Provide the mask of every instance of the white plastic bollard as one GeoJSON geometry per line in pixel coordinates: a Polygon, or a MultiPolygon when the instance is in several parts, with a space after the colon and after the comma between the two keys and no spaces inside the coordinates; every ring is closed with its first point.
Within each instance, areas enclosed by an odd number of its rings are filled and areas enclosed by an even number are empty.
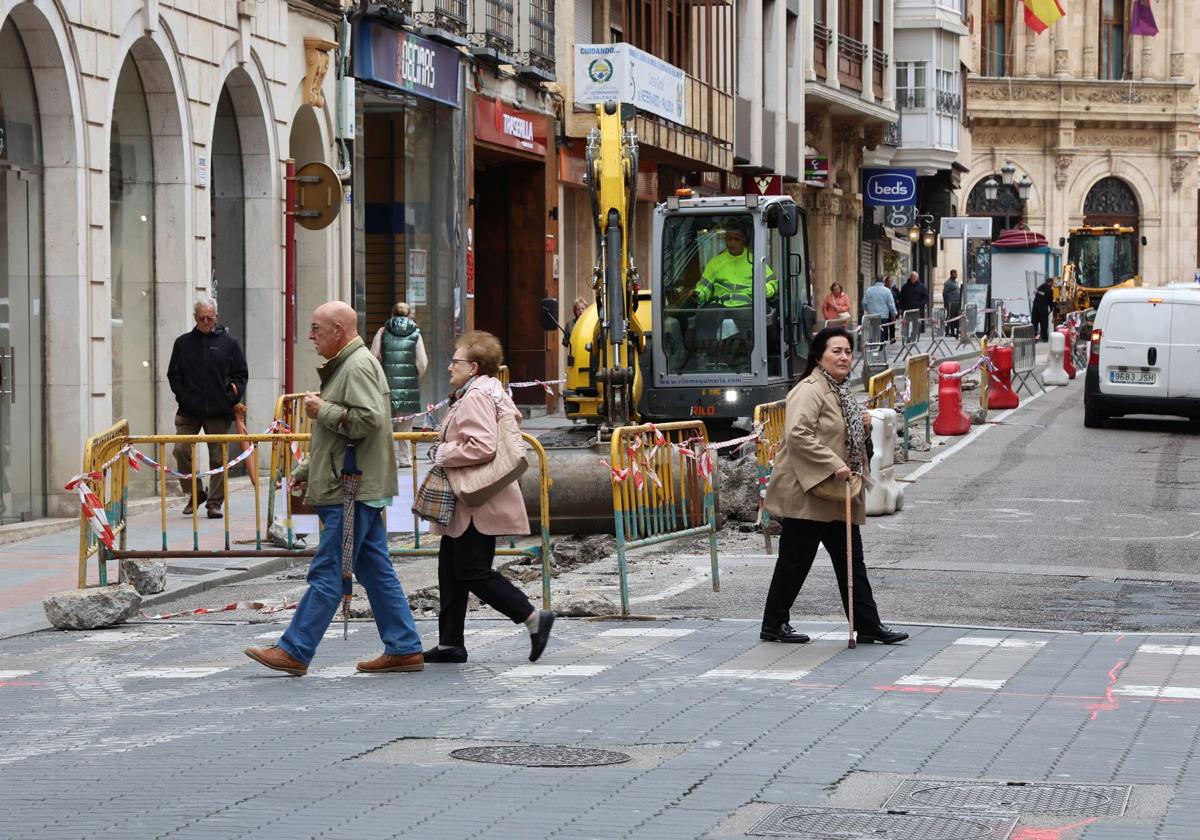
{"type": "Polygon", "coordinates": [[[1065,339],[1061,333],[1051,332],[1049,338],[1049,362],[1042,374],[1042,381],[1045,386],[1065,386],[1069,384],[1070,378],[1064,368],[1065,339]]]}
{"type": "Polygon", "coordinates": [[[874,485],[866,493],[866,512],[867,516],[891,515],[903,508],[903,490],[894,477],[895,449],[897,438],[897,413],[891,409],[874,409],[869,412],[872,418],[871,436],[874,453],[869,466],[870,477],[874,485]]]}

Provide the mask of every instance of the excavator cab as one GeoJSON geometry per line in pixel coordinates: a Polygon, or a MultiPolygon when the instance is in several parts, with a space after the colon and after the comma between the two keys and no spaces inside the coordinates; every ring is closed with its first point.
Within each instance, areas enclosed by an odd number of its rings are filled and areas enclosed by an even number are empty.
{"type": "Polygon", "coordinates": [[[644,388],[638,411],[649,419],[699,418],[720,421],[749,416],[758,403],[782,398],[803,366],[813,318],[804,316],[806,307],[811,311],[807,245],[802,215],[790,197],[754,197],[674,198],[656,207],[653,226],[653,254],[650,275],[651,351],[642,357],[644,388]]]}

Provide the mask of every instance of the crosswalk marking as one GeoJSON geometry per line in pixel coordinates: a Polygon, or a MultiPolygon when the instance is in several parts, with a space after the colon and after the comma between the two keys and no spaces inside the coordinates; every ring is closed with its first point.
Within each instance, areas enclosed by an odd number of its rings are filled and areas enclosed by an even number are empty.
{"type": "Polygon", "coordinates": [[[1141,644],[1138,649],[1138,653],[1171,655],[1200,656],[1200,645],[1145,644],[1141,644]]]}
{"type": "Polygon", "coordinates": [[[464,636],[491,638],[501,638],[511,636],[524,631],[521,627],[509,627],[507,628],[471,629],[464,630],[464,636]]]}
{"type": "Polygon", "coordinates": [[[31,675],[35,673],[34,671],[26,670],[0,670],[0,680],[9,680],[31,675]]]}
{"type": "Polygon", "coordinates": [[[954,677],[936,677],[917,675],[903,676],[896,681],[895,685],[918,686],[928,686],[958,688],[980,688],[997,690],[1003,687],[1005,680],[989,680],[954,677]]]}
{"type": "Polygon", "coordinates": [[[699,675],[703,679],[765,680],[786,681],[793,681],[802,679],[808,675],[809,671],[805,670],[758,670],[736,669],[714,669],[699,675]]]}
{"type": "Polygon", "coordinates": [[[180,637],[183,633],[160,633],[142,630],[123,630],[121,631],[109,631],[86,634],[78,637],[78,641],[95,644],[111,644],[152,641],[162,641],[180,637]]]}
{"type": "Polygon", "coordinates": [[[957,645],[1015,649],[1024,648],[1043,648],[1047,642],[1039,640],[1013,639],[1004,639],[1000,638],[967,636],[956,639],[952,644],[957,645]]]}
{"type": "MultiPolygon", "coordinates": [[[[328,628],[323,636],[323,640],[338,639],[343,638],[343,629],[340,626],[328,628]]],[[[276,640],[280,638],[284,635],[284,631],[280,630],[255,635],[254,639],[269,640],[276,640]]],[[[356,627],[351,627],[346,629],[346,635],[357,633],[362,628],[356,627]]]]}
{"type": "Polygon", "coordinates": [[[686,636],[695,632],[694,629],[654,628],[621,628],[604,631],[597,635],[604,637],[649,637],[676,638],[686,636]]]}
{"type": "Polygon", "coordinates": [[[329,666],[314,671],[310,671],[308,675],[313,677],[325,679],[337,679],[365,675],[358,671],[356,665],[342,665],[340,666],[329,666]]]}
{"type": "Polygon", "coordinates": [[[181,667],[165,668],[151,668],[128,672],[119,676],[126,678],[180,679],[191,679],[207,677],[230,669],[226,667],[181,667]]]}
{"type": "Polygon", "coordinates": [[[1189,687],[1156,686],[1148,685],[1124,685],[1113,688],[1113,694],[1122,696],[1162,698],[1173,699],[1200,699],[1200,688],[1189,687]]]}
{"type": "Polygon", "coordinates": [[[501,676],[520,678],[567,676],[593,676],[601,673],[608,669],[608,665],[548,665],[531,664],[519,666],[502,673],[501,676]]]}

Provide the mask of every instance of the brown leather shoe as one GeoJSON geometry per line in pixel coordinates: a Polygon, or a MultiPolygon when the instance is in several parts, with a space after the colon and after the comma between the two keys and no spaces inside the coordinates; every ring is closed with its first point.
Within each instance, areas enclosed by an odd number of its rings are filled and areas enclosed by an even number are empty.
{"type": "Polygon", "coordinates": [[[394,655],[385,653],[374,659],[357,663],[357,671],[367,673],[406,672],[423,671],[424,661],[422,652],[410,653],[412,654],[394,655]]]}
{"type": "Polygon", "coordinates": [[[269,668],[287,673],[294,676],[304,676],[307,672],[308,666],[289,655],[281,648],[276,645],[264,648],[247,648],[243,652],[252,659],[269,668]]]}

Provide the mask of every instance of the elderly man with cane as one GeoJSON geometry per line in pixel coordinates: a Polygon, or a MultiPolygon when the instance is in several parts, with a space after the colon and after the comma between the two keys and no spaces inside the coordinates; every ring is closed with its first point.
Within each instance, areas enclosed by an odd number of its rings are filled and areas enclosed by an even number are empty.
{"type": "Polygon", "coordinates": [[[384,650],[383,655],[357,664],[357,671],[368,673],[419,671],[424,667],[421,644],[406,596],[391,563],[382,511],[397,491],[397,477],[393,459],[389,386],[380,364],[357,334],[357,313],[344,302],[334,301],[318,307],[311,318],[310,339],[326,362],[318,368],[322,392],[305,394],[304,411],[314,420],[309,459],[292,470],[293,488],[305,492],[305,501],[315,507],[323,525],[318,548],[308,573],[309,589],[301,599],[293,620],[276,647],[246,649],[245,654],[268,668],[303,677],[343,597],[343,548],[368,596],[384,650]]]}

